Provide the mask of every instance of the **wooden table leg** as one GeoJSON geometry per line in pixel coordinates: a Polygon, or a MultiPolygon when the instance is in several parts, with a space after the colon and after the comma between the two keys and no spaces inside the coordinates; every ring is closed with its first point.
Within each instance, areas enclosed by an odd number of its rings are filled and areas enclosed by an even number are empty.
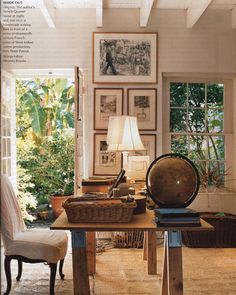
{"type": "Polygon", "coordinates": [[[156,246],[157,246],[156,242],[157,238],[156,233],[155,231],[148,231],[147,234],[147,250],[148,268],[148,274],[156,274],[157,272],[157,259],[156,246]]]}
{"type": "Polygon", "coordinates": [[[90,295],[89,281],[87,265],[86,241],[86,232],[82,230],[81,231],[73,230],[71,231],[72,241],[72,248],[73,270],[73,279],[74,291],[74,295],[90,295]]]}
{"type": "Polygon", "coordinates": [[[167,244],[167,265],[168,279],[168,283],[169,295],[183,295],[183,280],[182,259],[182,248],[181,235],[181,231],[169,231],[168,233],[167,244]]]}
{"type": "Polygon", "coordinates": [[[87,254],[88,270],[88,274],[90,275],[94,275],[96,271],[96,233],[94,232],[87,232],[87,254]]]}
{"type": "Polygon", "coordinates": [[[147,233],[148,232],[144,231],[144,235],[143,246],[143,260],[147,260],[147,233]]]}
{"type": "Polygon", "coordinates": [[[167,263],[167,240],[165,237],[164,244],[163,264],[162,281],[161,294],[164,295],[168,295],[168,280],[167,263]]]}

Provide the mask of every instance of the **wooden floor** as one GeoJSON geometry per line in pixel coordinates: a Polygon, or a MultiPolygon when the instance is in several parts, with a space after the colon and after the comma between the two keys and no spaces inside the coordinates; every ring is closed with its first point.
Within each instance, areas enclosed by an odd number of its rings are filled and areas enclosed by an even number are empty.
{"type": "MultiPolygon", "coordinates": [[[[101,295],[124,294],[160,295],[163,252],[162,246],[158,246],[158,271],[157,275],[147,275],[147,266],[146,262],[142,260],[142,249],[110,249],[97,256],[97,272],[94,278],[90,277],[91,294],[101,295]]],[[[183,248],[184,285],[184,295],[236,295],[236,249],[197,249],[183,248]]],[[[31,294],[44,295],[48,294],[48,286],[49,270],[48,266],[42,265],[35,265],[25,264],[23,270],[21,282],[17,282],[13,279],[12,295],[26,295],[31,294]]],[[[56,282],[56,295],[73,295],[72,276],[72,265],[71,249],[69,248],[65,264],[65,280],[61,281],[58,276],[56,282]]],[[[12,268],[13,278],[15,278],[17,271],[16,264],[12,262],[12,268]]],[[[2,271],[2,293],[6,286],[4,274],[2,271]]]]}

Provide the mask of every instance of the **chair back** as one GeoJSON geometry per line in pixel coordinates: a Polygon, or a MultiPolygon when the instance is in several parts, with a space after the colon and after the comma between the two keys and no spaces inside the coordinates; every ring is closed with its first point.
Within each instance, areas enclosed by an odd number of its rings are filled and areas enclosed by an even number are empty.
{"type": "Polygon", "coordinates": [[[23,218],[22,217],[21,212],[15,193],[12,185],[9,179],[6,175],[1,174],[1,217],[2,233],[4,246],[8,246],[6,244],[12,240],[14,240],[15,235],[19,232],[25,231],[26,229],[23,218]]]}

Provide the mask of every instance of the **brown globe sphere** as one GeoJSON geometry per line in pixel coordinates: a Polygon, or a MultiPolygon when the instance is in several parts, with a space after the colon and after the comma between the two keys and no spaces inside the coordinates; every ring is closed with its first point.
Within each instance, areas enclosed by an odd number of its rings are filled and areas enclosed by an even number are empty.
{"type": "Polygon", "coordinates": [[[148,170],[147,179],[147,188],[150,195],[154,202],[161,207],[186,207],[193,199],[196,195],[199,187],[199,177],[196,169],[190,161],[185,157],[176,156],[173,154],[167,154],[166,157],[162,156],[152,163],[148,170]]]}

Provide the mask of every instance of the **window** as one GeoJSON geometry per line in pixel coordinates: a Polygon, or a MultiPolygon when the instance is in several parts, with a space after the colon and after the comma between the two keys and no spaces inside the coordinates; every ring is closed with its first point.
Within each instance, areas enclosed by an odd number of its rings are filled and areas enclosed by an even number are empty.
{"type": "Polygon", "coordinates": [[[171,135],[171,151],[185,155],[194,161],[199,170],[202,184],[214,184],[219,185],[223,183],[226,170],[225,165],[225,145],[224,122],[224,84],[216,83],[190,83],[170,82],[170,97],[169,104],[170,112],[169,131],[171,135]]]}

